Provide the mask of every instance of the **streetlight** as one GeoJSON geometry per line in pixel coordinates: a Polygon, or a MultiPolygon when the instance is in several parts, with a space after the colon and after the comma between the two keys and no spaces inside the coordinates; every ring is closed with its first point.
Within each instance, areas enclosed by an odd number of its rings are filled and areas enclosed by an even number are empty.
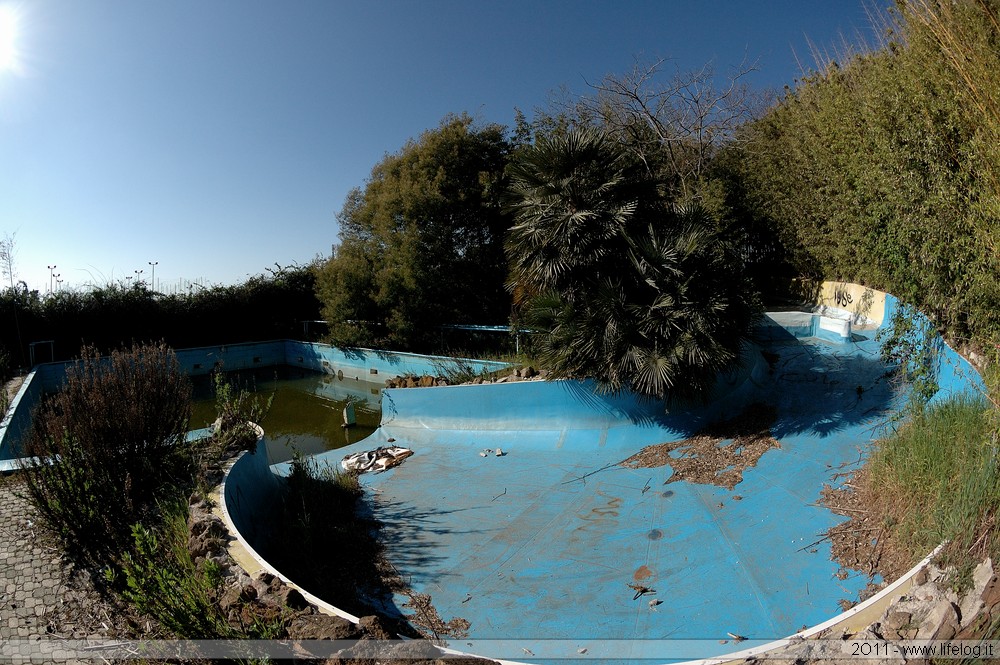
{"type": "Polygon", "coordinates": [[[64,280],[63,279],[59,279],[57,274],[56,285],[57,283],[57,289],[61,291],[61,284],[64,280]]]}
{"type": "Polygon", "coordinates": [[[153,262],[147,262],[151,267],[151,284],[154,291],[156,290],[155,277],[155,266],[158,265],[158,261],[153,262]]]}
{"type": "Polygon", "coordinates": [[[54,270],[57,266],[53,264],[54,265],[48,265],[47,267],[50,271],[50,293],[52,292],[53,286],[54,274],[54,270]]]}
{"type": "Polygon", "coordinates": [[[143,272],[143,270],[141,269],[134,270],[134,271],[136,279],[137,286],[140,282],[141,277],[140,277],[143,272]]]}

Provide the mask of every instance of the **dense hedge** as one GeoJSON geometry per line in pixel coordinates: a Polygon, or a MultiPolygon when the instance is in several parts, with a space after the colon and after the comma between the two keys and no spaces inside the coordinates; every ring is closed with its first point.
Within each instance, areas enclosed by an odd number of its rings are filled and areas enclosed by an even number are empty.
{"type": "Polygon", "coordinates": [[[991,352],[1000,338],[1000,115],[1000,2],[963,0],[939,5],[918,0],[900,6],[889,41],[880,49],[826,65],[823,70],[806,77],[761,119],[742,128],[741,139],[718,164],[738,187],[730,190],[747,217],[776,229],[799,273],[816,277],[851,280],[894,293],[928,314],[952,339],[991,352]]]}
{"type": "MultiPolygon", "coordinates": [[[[314,294],[314,275],[311,266],[277,269],[234,286],[218,286],[183,295],[166,295],[153,292],[143,284],[127,287],[111,285],[87,291],[66,291],[43,297],[36,291],[6,290],[0,294],[0,320],[7,323],[0,327],[0,348],[6,349],[12,366],[28,366],[28,346],[31,342],[53,340],[54,360],[64,360],[79,356],[83,346],[92,346],[104,352],[132,342],[165,341],[172,349],[282,338],[300,338],[304,335],[302,321],[319,319],[319,303],[314,294]]],[[[35,360],[49,360],[48,347],[38,347],[35,360]]]]}

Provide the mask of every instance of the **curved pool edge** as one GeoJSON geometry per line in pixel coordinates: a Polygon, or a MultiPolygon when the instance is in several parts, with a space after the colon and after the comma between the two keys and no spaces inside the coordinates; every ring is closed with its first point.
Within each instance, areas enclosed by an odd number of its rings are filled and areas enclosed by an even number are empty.
{"type": "Polygon", "coordinates": [[[256,486],[266,488],[271,494],[278,489],[279,477],[272,471],[267,463],[266,441],[263,435],[257,440],[255,451],[245,451],[226,465],[222,481],[212,492],[214,503],[213,513],[222,519],[233,540],[229,543],[227,550],[236,563],[252,578],[264,572],[270,573],[287,585],[297,590],[312,605],[325,614],[337,616],[356,624],[360,623],[360,618],[318,597],[296,584],[267,561],[253,546],[237,524],[244,509],[239,503],[239,490],[232,481],[253,478],[260,482],[256,486]]]}
{"type": "Polygon", "coordinates": [[[765,655],[776,657],[781,655],[771,653],[802,642],[820,637],[822,633],[839,629],[840,635],[852,635],[860,632],[878,620],[884,611],[894,602],[903,596],[912,586],[914,577],[924,568],[931,563],[947,543],[941,543],[908,571],[873,596],[844,612],[816,625],[784,638],[762,645],[717,657],[712,657],[682,662],[675,665],[726,665],[765,655]]]}

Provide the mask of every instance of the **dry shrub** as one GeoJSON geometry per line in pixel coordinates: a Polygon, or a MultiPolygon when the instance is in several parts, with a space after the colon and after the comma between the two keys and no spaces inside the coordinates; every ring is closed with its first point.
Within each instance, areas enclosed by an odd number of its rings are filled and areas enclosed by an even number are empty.
{"type": "Polygon", "coordinates": [[[100,566],[116,560],[117,554],[130,546],[130,526],[147,518],[170,489],[190,482],[193,472],[185,441],[191,407],[191,387],[172,350],[163,344],[137,345],[102,358],[94,348],[86,349],[79,360],[68,368],[66,379],[61,391],[45,400],[33,417],[33,429],[27,441],[27,452],[34,460],[25,465],[28,492],[48,525],[62,538],[70,554],[100,566]]]}

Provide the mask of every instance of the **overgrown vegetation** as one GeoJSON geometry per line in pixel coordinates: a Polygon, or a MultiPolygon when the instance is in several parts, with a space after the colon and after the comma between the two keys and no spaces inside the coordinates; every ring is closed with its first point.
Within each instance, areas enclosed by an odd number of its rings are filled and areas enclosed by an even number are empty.
{"type": "Polygon", "coordinates": [[[162,522],[156,529],[138,522],[131,526],[133,545],[122,557],[121,572],[125,585],[122,593],[140,612],[153,617],[165,628],[177,636],[198,637],[238,638],[241,632],[230,626],[217,603],[222,581],[220,565],[210,559],[204,559],[200,568],[193,560],[189,549],[188,512],[188,503],[175,501],[164,505],[162,522]]]}
{"type": "Polygon", "coordinates": [[[260,436],[259,428],[271,406],[273,394],[265,398],[229,379],[220,368],[213,373],[212,378],[216,405],[217,419],[213,426],[214,432],[212,439],[212,458],[217,459],[231,457],[243,450],[253,452],[260,436]]]}
{"type": "Polygon", "coordinates": [[[892,531],[913,564],[945,540],[949,540],[950,559],[960,565],[980,560],[996,552],[1000,537],[996,523],[1000,508],[1000,469],[993,409],[986,401],[965,395],[930,405],[925,410],[916,412],[891,435],[881,440],[871,453],[862,490],[868,509],[879,511],[884,527],[892,531]]]}
{"type": "Polygon", "coordinates": [[[375,166],[365,187],[351,191],[338,218],[340,227],[339,240],[332,257],[318,270],[317,291],[323,303],[323,317],[331,322],[332,341],[342,345],[363,345],[419,351],[431,349],[440,337],[442,324],[504,324],[509,317],[509,297],[503,289],[506,270],[502,248],[508,221],[499,204],[504,186],[504,169],[513,147],[503,127],[496,125],[477,126],[465,115],[446,118],[437,129],[430,130],[375,166]]]}
{"type": "Polygon", "coordinates": [[[982,354],[1000,339],[1000,226],[996,221],[1000,216],[1000,56],[1000,6],[994,0],[961,0],[952,3],[917,0],[898,5],[883,48],[833,60],[805,78],[762,118],[745,126],[724,161],[739,188],[730,190],[730,204],[777,231],[800,274],[859,282],[891,293],[916,306],[955,341],[982,354]]]}
{"type": "Polygon", "coordinates": [[[274,638],[282,632],[285,618],[273,611],[249,618],[224,616],[218,602],[222,591],[221,566],[209,557],[192,558],[188,517],[189,496],[204,492],[223,457],[248,448],[257,441],[257,432],[246,424],[248,418],[261,418],[267,407],[263,400],[216,378],[220,426],[212,438],[189,442],[186,437],[191,407],[191,387],[172,351],[162,343],[155,345],[134,345],[103,358],[91,347],[69,368],[62,390],[47,399],[35,414],[23,470],[28,494],[49,528],[60,538],[71,560],[95,572],[108,593],[127,601],[141,615],[153,618],[160,633],[185,638],[274,638]]]}
{"type": "Polygon", "coordinates": [[[326,466],[321,467],[311,458],[296,456],[292,464],[272,539],[274,545],[268,553],[268,560],[299,586],[322,598],[335,598],[339,607],[358,615],[369,614],[382,605],[380,595],[387,591],[382,587],[383,571],[379,571],[380,549],[375,536],[376,523],[362,514],[359,504],[362,491],[356,475],[326,466]],[[287,543],[295,543],[295,547],[288,547],[287,543]]]}
{"type": "Polygon", "coordinates": [[[193,472],[189,446],[184,442],[191,410],[191,387],[171,350],[162,343],[116,351],[103,359],[94,347],[86,349],[80,360],[68,367],[63,389],[46,400],[33,417],[33,427],[26,444],[26,452],[32,459],[24,468],[28,491],[44,520],[74,556],[99,568],[115,563],[131,546],[130,524],[157,522],[158,504],[189,482],[193,472]]]}
{"type": "Polygon", "coordinates": [[[13,363],[20,367],[29,365],[28,341],[53,340],[53,358],[49,357],[47,346],[40,349],[36,362],[64,360],[78,356],[84,347],[94,347],[105,353],[134,341],[163,340],[174,349],[284,338],[300,338],[303,333],[302,321],[319,319],[319,303],[314,292],[313,266],[275,267],[261,275],[255,276],[238,285],[210,287],[186,294],[164,294],[153,291],[144,283],[130,285],[110,284],[83,291],[60,291],[44,296],[37,291],[30,291],[22,282],[0,289],[0,320],[18,323],[0,328],[0,348],[8,349],[13,363]]]}

